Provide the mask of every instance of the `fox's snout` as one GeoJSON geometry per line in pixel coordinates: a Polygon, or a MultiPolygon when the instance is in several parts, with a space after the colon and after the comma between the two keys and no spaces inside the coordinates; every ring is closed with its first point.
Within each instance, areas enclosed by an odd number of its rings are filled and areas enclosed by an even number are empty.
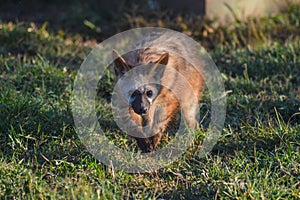
{"type": "Polygon", "coordinates": [[[131,104],[132,109],[133,107],[134,112],[140,115],[142,115],[146,114],[149,110],[150,104],[144,94],[143,94],[138,90],[136,90],[131,96],[132,101],[131,104]]]}
{"type": "Polygon", "coordinates": [[[145,107],[141,105],[139,106],[132,106],[134,111],[136,111],[134,112],[140,115],[146,114],[148,112],[149,108],[147,107],[145,107]]]}

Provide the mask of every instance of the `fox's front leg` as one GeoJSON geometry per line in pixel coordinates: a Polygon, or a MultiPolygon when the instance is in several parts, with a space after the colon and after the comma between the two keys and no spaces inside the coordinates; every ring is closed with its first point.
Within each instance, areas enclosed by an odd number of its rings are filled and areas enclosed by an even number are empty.
{"type": "Polygon", "coordinates": [[[198,114],[199,107],[197,103],[195,103],[191,105],[184,105],[182,110],[183,112],[184,119],[187,124],[188,127],[192,130],[196,129],[198,125],[197,116],[197,112],[198,114]]]}
{"type": "Polygon", "coordinates": [[[160,142],[160,141],[162,137],[162,132],[161,132],[159,133],[158,133],[148,138],[135,138],[137,142],[138,146],[142,151],[144,153],[146,153],[154,151],[157,147],[160,142]]]}

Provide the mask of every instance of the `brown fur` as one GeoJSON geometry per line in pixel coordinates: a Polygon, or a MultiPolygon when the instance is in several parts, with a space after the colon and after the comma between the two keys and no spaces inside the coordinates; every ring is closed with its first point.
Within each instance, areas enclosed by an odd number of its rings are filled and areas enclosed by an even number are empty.
{"type": "MultiPolygon", "coordinates": [[[[196,115],[199,109],[198,102],[201,97],[201,92],[204,86],[204,82],[203,77],[199,70],[193,66],[186,60],[179,55],[189,51],[185,48],[184,41],[179,41],[176,37],[173,41],[163,34],[153,34],[143,40],[137,45],[137,49],[122,56],[115,52],[114,53],[114,64],[116,75],[118,78],[122,77],[122,74],[134,67],[151,63],[166,64],[167,68],[162,73],[160,79],[162,87],[161,87],[157,96],[151,104],[149,111],[145,114],[138,114],[134,112],[132,107],[129,107],[129,116],[124,117],[124,123],[135,123],[141,128],[137,129],[142,136],[145,131],[145,127],[153,133],[151,137],[146,138],[140,137],[135,137],[139,147],[144,152],[149,152],[155,150],[160,142],[163,134],[175,117],[174,116],[181,110],[187,124],[190,129],[194,129],[197,125],[196,115]],[[178,74],[174,73],[174,69],[181,74],[182,78],[178,74]],[[186,87],[188,83],[190,87],[186,87]],[[183,77],[186,81],[184,83],[183,77]]],[[[148,66],[153,68],[156,66],[150,65],[148,66]]],[[[150,73],[154,69],[149,69],[150,73]]]]}

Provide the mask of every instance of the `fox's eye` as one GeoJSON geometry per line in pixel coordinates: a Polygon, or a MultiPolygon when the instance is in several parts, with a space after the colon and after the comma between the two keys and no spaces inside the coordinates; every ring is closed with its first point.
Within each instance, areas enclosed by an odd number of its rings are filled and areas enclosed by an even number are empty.
{"type": "Polygon", "coordinates": [[[150,97],[148,98],[152,97],[153,93],[152,90],[150,90],[146,92],[147,97],[150,97]]]}

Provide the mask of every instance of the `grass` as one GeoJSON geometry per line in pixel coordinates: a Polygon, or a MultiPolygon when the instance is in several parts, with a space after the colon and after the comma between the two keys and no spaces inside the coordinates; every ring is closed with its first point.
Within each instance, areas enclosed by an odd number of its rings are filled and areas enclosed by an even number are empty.
{"type": "MultiPolygon", "coordinates": [[[[300,77],[299,5],[291,5],[273,18],[250,19],[247,23],[236,22],[226,26],[212,26],[212,21],[178,17],[173,23],[166,16],[162,22],[155,18],[141,20],[142,16],[138,13],[130,14],[125,19],[116,22],[113,27],[125,27],[151,25],[164,25],[189,34],[207,48],[222,74],[228,94],[227,115],[222,135],[212,152],[202,159],[198,157],[198,143],[201,143],[202,131],[197,132],[197,139],[189,150],[175,162],[164,168],[151,173],[131,174],[116,170],[102,164],[87,151],[76,134],[70,108],[72,87],[76,72],[90,49],[96,42],[88,38],[87,34],[51,29],[51,23],[13,22],[2,20],[0,24],[0,180],[0,199],[159,199],[300,199],[300,193],[300,77]],[[134,25],[129,22],[134,16],[138,17],[134,25]]],[[[108,74],[101,85],[99,115],[108,119],[105,123],[107,135],[111,137],[114,143],[124,148],[134,148],[135,143],[125,135],[119,134],[109,122],[110,116],[108,101],[112,85],[112,76],[108,74]]],[[[204,108],[209,106],[209,100],[205,96],[203,100],[204,108]]]]}

